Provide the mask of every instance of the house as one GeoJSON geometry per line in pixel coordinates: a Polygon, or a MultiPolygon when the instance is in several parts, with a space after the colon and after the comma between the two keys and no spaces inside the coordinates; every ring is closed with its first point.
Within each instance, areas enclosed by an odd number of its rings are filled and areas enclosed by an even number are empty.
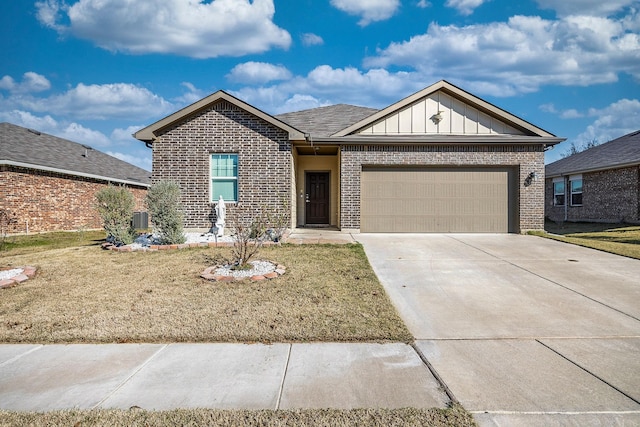
{"type": "Polygon", "coordinates": [[[640,223],[640,130],[551,163],[546,166],[545,204],[546,216],[553,221],[612,222],[640,223]]]}
{"type": "Polygon", "coordinates": [[[345,105],[337,105],[272,116],[221,90],[140,130],[134,135],[153,149],[153,181],[166,179],[178,182],[182,188],[186,228],[208,228],[214,220],[213,206],[221,194],[227,202],[227,223],[244,220],[261,206],[286,206],[292,227],[333,226],[348,232],[521,232],[531,229],[542,229],[544,224],[544,179],[533,179],[544,175],[544,149],[564,140],[445,81],[440,81],[381,110],[345,105]]]}
{"type": "Polygon", "coordinates": [[[102,228],[102,222],[94,207],[96,192],[110,184],[127,186],[135,196],[137,210],[144,211],[144,198],[150,183],[150,172],[84,145],[8,123],[0,123],[0,209],[6,209],[16,220],[9,232],[22,233],[102,228]]]}

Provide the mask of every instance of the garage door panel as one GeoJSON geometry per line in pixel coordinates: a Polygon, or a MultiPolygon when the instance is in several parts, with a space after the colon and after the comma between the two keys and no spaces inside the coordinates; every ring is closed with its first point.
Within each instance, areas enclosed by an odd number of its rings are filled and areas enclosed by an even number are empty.
{"type": "Polygon", "coordinates": [[[387,168],[364,170],[361,177],[361,231],[366,232],[508,232],[510,215],[509,188],[514,172],[510,169],[465,169],[461,168],[408,170],[387,168]]]}

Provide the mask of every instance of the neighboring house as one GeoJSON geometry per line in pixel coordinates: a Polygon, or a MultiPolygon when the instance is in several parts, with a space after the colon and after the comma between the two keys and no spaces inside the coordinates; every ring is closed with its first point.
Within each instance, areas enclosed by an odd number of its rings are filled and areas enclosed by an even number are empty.
{"type": "Polygon", "coordinates": [[[520,232],[544,227],[544,178],[544,149],[563,140],[445,81],[441,81],[382,110],[343,105],[337,105],[272,116],[222,91],[217,92],[137,132],[134,136],[153,148],[153,180],[169,179],[178,182],[182,189],[186,228],[208,228],[214,219],[213,208],[220,194],[227,202],[227,223],[232,226],[239,216],[245,219],[264,206],[287,206],[290,210],[292,227],[335,226],[346,232],[520,232]]]}
{"type": "Polygon", "coordinates": [[[636,223],[640,222],[640,130],[557,161],[546,166],[546,216],[553,221],[615,222],[636,223]]]}
{"type": "Polygon", "coordinates": [[[95,193],[109,184],[123,185],[129,188],[135,196],[137,210],[144,211],[144,198],[150,183],[150,172],[83,145],[8,123],[0,123],[0,208],[7,210],[16,220],[9,233],[23,233],[102,228],[102,223],[95,207],[95,193]]]}

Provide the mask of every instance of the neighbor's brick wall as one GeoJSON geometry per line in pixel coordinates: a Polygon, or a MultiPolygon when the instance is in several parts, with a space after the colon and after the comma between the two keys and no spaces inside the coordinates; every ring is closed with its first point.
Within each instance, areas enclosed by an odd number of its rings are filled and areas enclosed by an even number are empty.
{"type": "Polygon", "coordinates": [[[449,145],[435,146],[360,146],[351,145],[341,147],[341,184],[342,188],[341,213],[341,228],[346,229],[360,229],[360,176],[363,165],[382,165],[441,166],[474,166],[478,165],[519,167],[518,190],[519,232],[544,229],[544,155],[542,146],[537,145],[525,146],[453,146],[449,145]],[[531,171],[536,171],[539,178],[525,187],[525,180],[531,171]]]}
{"type": "MultiPolygon", "coordinates": [[[[102,223],[98,214],[94,207],[96,192],[108,185],[107,183],[92,179],[10,166],[0,167],[0,208],[6,209],[15,217],[17,221],[8,232],[13,233],[23,233],[30,232],[73,231],[81,229],[102,229],[102,223]]],[[[147,190],[143,187],[129,187],[136,200],[136,211],[146,211],[144,200],[147,190]]]]}
{"type": "Polygon", "coordinates": [[[286,132],[226,101],[221,101],[168,129],[153,145],[153,183],[162,180],[172,180],[178,183],[181,189],[183,207],[185,211],[185,228],[210,228],[215,221],[215,203],[210,202],[210,153],[238,153],[238,204],[227,203],[227,227],[231,227],[240,217],[247,221],[262,205],[280,209],[283,202],[291,206],[291,146],[286,132]]]}
{"type": "MultiPolygon", "coordinates": [[[[583,206],[567,206],[567,221],[576,221],[629,222],[640,222],[640,166],[630,167],[582,174],[583,182],[583,206]]],[[[563,221],[565,217],[565,206],[553,206],[553,179],[547,179],[545,189],[545,198],[546,216],[553,221],[563,221]]],[[[570,194],[566,194],[566,200],[570,202],[570,194]]]]}

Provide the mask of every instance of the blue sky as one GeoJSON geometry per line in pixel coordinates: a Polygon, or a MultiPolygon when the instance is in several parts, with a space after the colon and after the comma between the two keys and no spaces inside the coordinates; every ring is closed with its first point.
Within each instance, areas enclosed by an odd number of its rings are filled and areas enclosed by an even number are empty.
{"type": "Polygon", "coordinates": [[[13,0],[4,3],[0,21],[0,120],[31,128],[83,143],[150,170],[151,151],[130,136],[133,132],[221,88],[271,114],[341,103],[382,108],[440,80],[444,79],[568,141],[547,152],[546,162],[557,160],[573,143],[579,146],[593,140],[604,142],[640,128],[640,4],[639,0],[295,0],[13,0]]]}

